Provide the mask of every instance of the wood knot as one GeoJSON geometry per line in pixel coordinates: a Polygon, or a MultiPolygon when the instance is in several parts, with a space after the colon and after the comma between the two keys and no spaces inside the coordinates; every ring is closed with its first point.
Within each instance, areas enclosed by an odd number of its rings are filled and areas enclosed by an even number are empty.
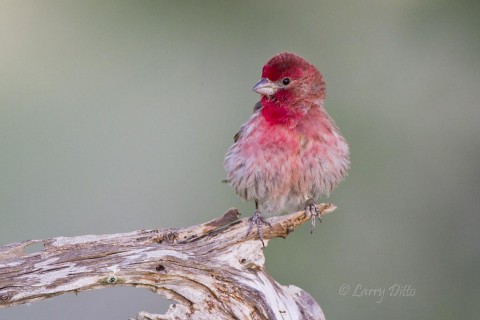
{"type": "Polygon", "coordinates": [[[160,264],[156,266],[156,271],[163,272],[161,271],[165,271],[165,267],[162,265],[160,264]]]}
{"type": "Polygon", "coordinates": [[[115,275],[109,275],[106,280],[107,283],[112,284],[116,283],[118,279],[119,278],[115,275]]]}
{"type": "Polygon", "coordinates": [[[9,295],[0,295],[0,301],[5,302],[3,301],[7,301],[11,299],[11,296],[9,295]]]}

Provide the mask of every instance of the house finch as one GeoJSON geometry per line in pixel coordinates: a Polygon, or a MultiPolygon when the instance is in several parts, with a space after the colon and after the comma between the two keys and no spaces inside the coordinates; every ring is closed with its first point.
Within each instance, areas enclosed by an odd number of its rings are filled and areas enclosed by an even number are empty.
{"type": "Polygon", "coordinates": [[[233,187],[238,195],[246,200],[254,200],[256,209],[250,220],[249,233],[253,224],[257,227],[262,240],[262,224],[269,224],[262,216],[277,215],[287,211],[304,209],[306,215],[310,213],[313,229],[316,216],[321,217],[314,201],[324,194],[328,195],[338,183],[344,179],[349,168],[349,146],[324,108],[326,90],[324,78],[316,68],[301,57],[292,53],[285,52],[273,56],[263,68],[261,79],[252,90],[262,95],[260,102],[255,105],[253,114],[247,122],[242,125],[226,155],[224,164],[227,174],[227,180],[233,187]]]}

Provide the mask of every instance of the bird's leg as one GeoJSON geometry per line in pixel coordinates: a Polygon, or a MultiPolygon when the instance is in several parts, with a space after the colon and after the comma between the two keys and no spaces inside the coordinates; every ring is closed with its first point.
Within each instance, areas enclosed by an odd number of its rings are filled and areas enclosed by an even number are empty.
{"type": "Polygon", "coordinates": [[[310,214],[311,224],[312,225],[310,233],[313,233],[314,228],[315,230],[316,218],[318,217],[320,223],[322,222],[321,213],[317,206],[312,198],[309,198],[305,203],[305,208],[304,215],[306,218],[308,213],[310,214]]]}
{"type": "Polygon", "coordinates": [[[272,226],[266,219],[261,216],[261,213],[258,208],[258,200],[255,200],[255,209],[254,213],[248,220],[248,228],[246,237],[247,236],[248,236],[252,230],[253,226],[256,225],[258,231],[259,237],[262,243],[262,246],[265,247],[265,245],[263,239],[263,231],[262,226],[265,225],[270,226],[268,227],[272,228],[272,226]]]}

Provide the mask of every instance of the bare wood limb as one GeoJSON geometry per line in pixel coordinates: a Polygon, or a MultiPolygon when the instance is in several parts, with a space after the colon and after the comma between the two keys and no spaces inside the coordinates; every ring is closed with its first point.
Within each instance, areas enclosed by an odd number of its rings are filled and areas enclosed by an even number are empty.
{"type": "MultiPolygon", "coordinates": [[[[264,269],[265,258],[262,249],[262,245],[255,230],[246,236],[248,225],[247,218],[240,220],[238,211],[232,208],[220,217],[206,223],[182,229],[141,230],[127,233],[103,235],[89,235],[73,237],[60,237],[43,240],[29,240],[0,247],[0,308],[36,301],[67,293],[76,293],[87,290],[123,285],[143,287],[178,302],[172,305],[165,315],[152,315],[142,311],[136,319],[325,319],[322,310],[310,295],[298,287],[280,285],[264,269]],[[24,248],[35,243],[43,243],[44,249],[39,252],[27,255],[24,248]]],[[[264,227],[264,241],[277,237],[285,237],[299,225],[309,220],[302,211],[288,215],[269,218],[272,228],[264,227]]],[[[335,206],[328,204],[319,204],[322,215],[333,211],[335,206]]]]}

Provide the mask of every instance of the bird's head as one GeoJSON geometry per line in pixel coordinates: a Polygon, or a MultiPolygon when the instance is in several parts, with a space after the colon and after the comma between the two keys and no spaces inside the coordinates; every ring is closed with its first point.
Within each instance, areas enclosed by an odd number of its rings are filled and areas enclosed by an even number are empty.
{"type": "Polygon", "coordinates": [[[322,75],[316,68],[301,57],[293,53],[286,52],[275,55],[271,58],[263,68],[262,73],[262,79],[254,86],[253,90],[263,96],[262,98],[272,99],[288,104],[296,104],[299,100],[303,100],[311,98],[324,100],[325,96],[325,82],[322,75]]]}
{"type": "Polygon", "coordinates": [[[271,122],[279,123],[283,123],[293,117],[298,117],[309,109],[313,105],[322,104],[326,94],[325,82],[322,75],[316,68],[301,57],[293,53],[285,52],[274,56],[267,62],[262,71],[262,78],[254,87],[252,90],[262,95],[263,115],[271,122]]]}

